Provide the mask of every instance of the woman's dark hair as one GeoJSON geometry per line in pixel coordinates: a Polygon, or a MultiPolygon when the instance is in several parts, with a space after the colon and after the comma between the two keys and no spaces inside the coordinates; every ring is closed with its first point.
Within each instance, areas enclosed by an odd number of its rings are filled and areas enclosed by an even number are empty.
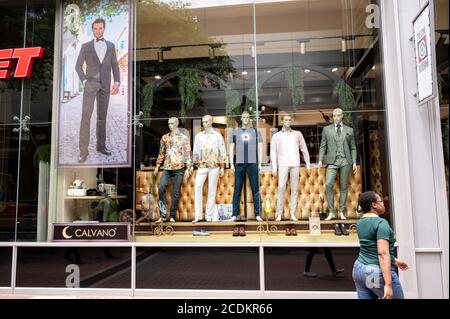
{"type": "Polygon", "coordinates": [[[367,212],[371,211],[371,209],[372,203],[377,201],[377,193],[373,191],[367,191],[361,194],[360,194],[358,202],[359,205],[358,210],[361,212],[367,212]]]}

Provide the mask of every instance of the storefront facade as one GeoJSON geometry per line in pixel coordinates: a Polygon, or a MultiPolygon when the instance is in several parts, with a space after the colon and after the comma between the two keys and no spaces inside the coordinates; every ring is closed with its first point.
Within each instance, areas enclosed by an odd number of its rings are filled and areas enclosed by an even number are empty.
{"type": "MultiPolygon", "coordinates": [[[[17,71],[0,83],[2,151],[0,210],[1,291],[46,293],[142,295],[162,297],[356,298],[350,270],[358,252],[358,238],[353,228],[360,216],[356,204],[362,191],[373,190],[384,196],[387,219],[396,233],[398,257],[408,262],[412,270],[400,274],[406,298],[448,298],[448,136],[448,50],[448,2],[431,1],[434,14],[437,94],[426,103],[418,104],[414,45],[410,40],[414,21],[426,1],[230,1],[193,1],[189,4],[162,1],[76,1],[19,1],[2,3],[4,43],[0,50],[28,47],[42,47],[45,55],[35,58],[30,78],[17,78],[17,71]],[[174,222],[155,223],[165,206],[158,205],[165,168],[161,144],[174,116],[188,143],[188,165],[194,160],[194,174],[183,180],[174,222]],[[324,161],[324,128],[333,125],[333,109],[343,109],[343,125],[353,129],[346,139],[356,147],[348,161],[356,163],[349,173],[347,200],[338,208],[343,186],[336,182],[326,197],[327,168],[317,165],[324,161]],[[283,163],[277,162],[274,135],[286,126],[285,116],[289,116],[291,129],[302,132],[302,149],[298,171],[296,183],[280,188],[283,163]],[[112,60],[110,84],[120,83],[117,92],[106,90],[108,98],[89,101],[88,91],[93,88],[89,69],[98,45],[92,40],[96,18],[104,18],[105,61],[112,60]],[[201,167],[204,145],[197,147],[206,115],[210,115],[216,138],[223,143],[223,161],[222,176],[209,175],[202,192],[198,172],[221,170],[201,167]],[[242,124],[245,110],[258,137],[253,147],[261,148],[256,159],[246,156],[251,141],[240,144],[233,134],[242,124]],[[255,162],[257,183],[245,178],[240,199],[234,192],[240,168],[255,162]],[[199,213],[199,201],[208,210],[208,187],[216,189],[217,210],[199,213]],[[123,224],[128,227],[120,241],[91,239],[99,233],[118,235],[123,224]],[[238,203],[240,222],[230,221],[233,199],[238,203]],[[322,250],[335,261],[327,264],[321,256],[316,256],[311,270],[312,257],[322,250]],[[335,218],[327,221],[330,199],[334,194],[335,218]],[[320,279],[303,277],[303,272],[317,272],[320,279]],[[347,235],[336,234],[335,226],[341,224],[347,235]],[[333,276],[340,267],[345,269],[343,276],[333,276]],[[320,225],[320,233],[315,236],[312,225],[320,225]],[[101,188],[108,194],[107,198],[94,190],[101,188]],[[297,200],[290,192],[297,185],[297,200]],[[247,236],[232,236],[237,230],[247,236]],[[254,196],[256,184],[261,196],[254,196]]],[[[171,207],[173,188],[168,188],[166,205],[171,207]]]]}

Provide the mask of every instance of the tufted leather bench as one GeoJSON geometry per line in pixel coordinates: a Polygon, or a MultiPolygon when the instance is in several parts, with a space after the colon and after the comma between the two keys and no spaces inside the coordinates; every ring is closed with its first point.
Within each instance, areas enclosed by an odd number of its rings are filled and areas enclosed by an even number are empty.
{"type": "MultiPolygon", "coordinates": [[[[307,174],[306,168],[302,167],[299,182],[299,191],[297,211],[296,216],[300,219],[307,219],[310,217],[319,216],[320,211],[327,212],[327,207],[325,191],[325,184],[326,168],[313,168],[309,177],[307,174]]],[[[182,184],[181,196],[176,218],[177,221],[190,221],[194,219],[194,192],[195,174],[182,184]]],[[[272,206],[272,213],[268,219],[274,219],[278,182],[278,178],[274,178],[270,172],[264,172],[260,174],[260,190],[262,202],[262,217],[265,218],[264,205],[268,195],[272,206]]],[[[350,172],[348,189],[347,208],[345,214],[348,218],[358,218],[356,211],[358,196],[362,192],[361,173],[359,166],[356,177],[350,172]]],[[[219,179],[216,200],[218,204],[231,204],[233,195],[234,183],[234,174],[227,168],[223,177],[219,179]]],[[[145,170],[136,172],[136,209],[140,210],[140,202],[143,195],[151,192],[152,174],[153,170],[145,170]]],[[[244,216],[244,190],[246,193],[247,219],[255,219],[252,195],[250,185],[247,178],[246,186],[241,195],[240,211],[242,216],[244,216]]],[[[289,218],[289,210],[290,188],[288,181],[284,198],[284,219],[289,218]]],[[[339,202],[339,178],[337,178],[334,188],[335,198],[335,207],[339,202]]],[[[207,186],[205,182],[203,193],[204,207],[206,206],[207,186]]],[[[167,191],[167,206],[170,207],[170,203],[171,185],[167,191]]],[[[158,186],[161,175],[159,171],[156,182],[158,186]]],[[[158,197],[158,189],[156,186],[156,200],[158,197]]]]}

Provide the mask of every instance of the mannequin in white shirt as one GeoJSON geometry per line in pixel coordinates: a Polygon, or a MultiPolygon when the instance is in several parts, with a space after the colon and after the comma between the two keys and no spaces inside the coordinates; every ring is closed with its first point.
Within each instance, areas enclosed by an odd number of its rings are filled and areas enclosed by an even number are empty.
{"type": "Polygon", "coordinates": [[[204,130],[195,136],[193,153],[194,163],[198,163],[199,167],[195,179],[195,219],[191,222],[196,223],[203,220],[203,186],[208,177],[208,191],[206,209],[205,213],[207,221],[218,221],[218,215],[216,201],[216,197],[218,178],[224,176],[224,168],[226,157],[226,153],[224,140],[221,134],[212,128],[213,118],[209,115],[202,117],[202,125],[204,130]]]}
{"type": "Polygon", "coordinates": [[[298,221],[296,216],[298,193],[298,184],[300,173],[300,158],[299,149],[302,152],[306,165],[308,177],[311,171],[310,166],[310,158],[306,143],[300,131],[291,130],[291,125],[292,119],[290,115],[283,116],[283,125],[282,130],[278,132],[272,137],[271,150],[272,173],[275,178],[278,174],[278,190],[276,214],[276,221],[281,221],[284,209],[284,197],[288,175],[290,179],[291,194],[290,201],[290,221],[298,221]]]}

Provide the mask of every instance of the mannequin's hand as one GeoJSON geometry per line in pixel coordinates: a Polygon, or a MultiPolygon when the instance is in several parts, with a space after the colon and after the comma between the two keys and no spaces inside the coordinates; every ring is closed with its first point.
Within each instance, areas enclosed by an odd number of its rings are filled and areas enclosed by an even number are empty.
{"type": "Polygon", "coordinates": [[[158,174],[159,168],[158,166],[157,166],[154,171],[154,175],[156,176],[158,174]]]}
{"type": "Polygon", "coordinates": [[[230,167],[230,168],[233,173],[235,173],[235,167],[232,163],[230,167]]]}
{"type": "Polygon", "coordinates": [[[117,95],[119,92],[119,86],[115,84],[112,86],[111,93],[111,95],[117,95]]]}
{"type": "Polygon", "coordinates": [[[357,168],[356,164],[353,164],[353,172],[355,176],[357,172],[357,168]]]}
{"type": "Polygon", "coordinates": [[[187,180],[191,174],[191,169],[189,168],[188,170],[187,168],[184,174],[184,179],[187,180]]]}
{"type": "Polygon", "coordinates": [[[224,168],[221,167],[219,171],[220,178],[221,177],[223,177],[224,173],[224,168]]]}
{"type": "Polygon", "coordinates": [[[273,169],[272,172],[273,177],[276,177],[277,175],[277,170],[275,169],[273,169]]]}
{"type": "Polygon", "coordinates": [[[319,161],[318,166],[318,168],[321,168],[322,167],[322,163],[323,162],[319,161]]]}
{"type": "Polygon", "coordinates": [[[263,164],[259,164],[258,167],[259,171],[261,171],[262,165],[263,164]]]}

